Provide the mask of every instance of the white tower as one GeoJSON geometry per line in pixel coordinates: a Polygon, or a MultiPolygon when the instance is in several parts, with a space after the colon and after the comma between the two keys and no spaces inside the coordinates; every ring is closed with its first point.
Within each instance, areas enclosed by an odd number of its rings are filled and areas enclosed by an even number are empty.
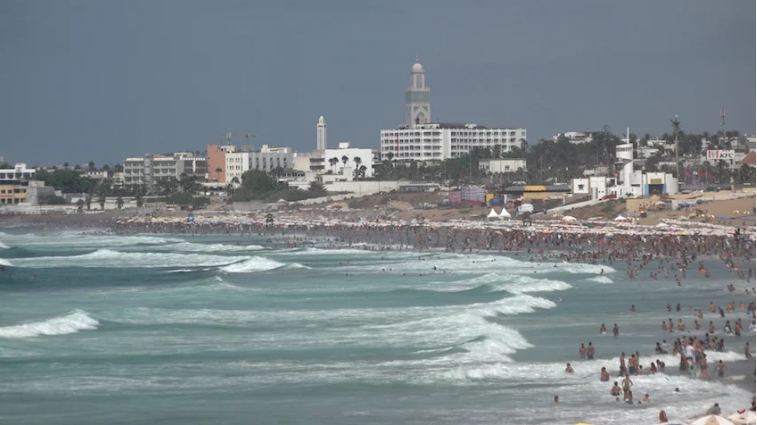
{"type": "Polygon", "coordinates": [[[431,122],[430,90],[425,84],[425,71],[416,56],[416,63],[413,65],[411,73],[411,85],[406,90],[406,124],[409,126],[431,122]]]}
{"type": "Polygon", "coordinates": [[[325,121],[323,116],[320,116],[317,125],[317,145],[316,150],[321,151],[327,149],[327,129],[325,121]]]}

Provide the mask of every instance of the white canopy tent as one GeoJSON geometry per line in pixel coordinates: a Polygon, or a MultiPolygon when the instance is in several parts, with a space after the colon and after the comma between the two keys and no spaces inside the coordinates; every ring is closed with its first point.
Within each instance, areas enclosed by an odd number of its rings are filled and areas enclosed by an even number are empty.
{"type": "Polygon", "coordinates": [[[627,221],[627,218],[622,215],[620,215],[613,220],[615,221],[627,221]]]}
{"type": "Polygon", "coordinates": [[[755,425],[757,422],[757,417],[753,411],[749,410],[744,410],[742,411],[738,411],[726,418],[738,425],[755,425]]]}
{"type": "Polygon", "coordinates": [[[511,217],[510,212],[509,214],[505,208],[502,208],[501,213],[500,211],[499,218],[505,219],[504,218],[510,219],[511,217]]]}
{"type": "Polygon", "coordinates": [[[494,209],[492,208],[490,212],[487,216],[488,219],[499,218],[501,217],[496,213],[494,209]]]}

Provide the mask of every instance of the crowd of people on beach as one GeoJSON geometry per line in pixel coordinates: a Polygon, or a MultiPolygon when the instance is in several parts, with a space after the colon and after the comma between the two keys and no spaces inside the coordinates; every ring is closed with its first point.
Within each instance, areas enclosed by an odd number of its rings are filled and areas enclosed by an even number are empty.
{"type": "MultiPolygon", "coordinates": [[[[755,331],[755,305],[752,278],[755,261],[755,241],[738,230],[728,235],[671,234],[667,233],[645,236],[621,233],[604,235],[575,233],[537,232],[528,228],[493,229],[397,225],[393,226],[349,223],[324,225],[247,223],[243,224],[216,223],[193,226],[182,223],[141,223],[111,222],[105,227],[117,234],[136,234],[151,233],[189,236],[216,235],[233,235],[261,238],[267,243],[297,247],[343,248],[347,247],[379,251],[408,251],[441,250],[449,252],[501,252],[534,263],[561,261],[611,267],[626,266],[622,279],[629,282],[647,279],[661,285],[668,279],[678,287],[683,287],[694,267],[705,279],[723,279],[723,268],[709,269],[714,260],[723,264],[728,278],[743,282],[743,292],[730,282],[725,288],[735,297],[749,296],[749,300],[732,301],[723,306],[717,306],[712,302],[707,306],[698,307],[688,306],[689,315],[694,317],[693,323],[687,324],[681,317],[676,324],[672,318],[662,322],[661,331],[664,336],[676,335],[669,343],[667,337],[654,345],[654,355],[672,354],[679,357],[678,372],[694,379],[711,380],[707,351],[722,352],[726,350],[726,337],[740,338],[745,329],[741,318],[727,318],[726,314],[743,314],[751,319],[748,330],[755,331]],[[727,320],[721,329],[717,329],[713,320],[705,325],[703,310],[727,320]]],[[[634,400],[633,377],[648,374],[665,373],[666,364],[659,359],[643,361],[639,350],[627,357],[625,352],[620,353],[618,379],[610,386],[611,374],[606,367],[601,367],[599,380],[608,383],[610,396],[629,405],[652,403],[649,394],[645,394],[638,400],[634,400]]],[[[580,343],[578,357],[582,360],[595,360],[595,345],[580,343]]],[[[719,361],[714,364],[717,378],[723,378],[729,369],[725,363],[719,361]]],[[[683,310],[680,304],[668,304],[666,311],[680,315],[683,310]]],[[[743,352],[746,359],[752,358],[750,343],[745,341],[743,352]]],[[[611,333],[615,338],[620,337],[620,326],[614,322],[611,333]]],[[[564,371],[570,375],[576,371],[569,362],[564,371]]],[[[608,334],[607,328],[602,323],[599,334],[608,334]]],[[[636,305],[631,305],[631,313],[637,312],[636,305]]],[[[666,418],[665,411],[660,411],[660,419],[666,418]]],[[[559,403],[559,396],[554,396],[554,402],[559,403]]]]}

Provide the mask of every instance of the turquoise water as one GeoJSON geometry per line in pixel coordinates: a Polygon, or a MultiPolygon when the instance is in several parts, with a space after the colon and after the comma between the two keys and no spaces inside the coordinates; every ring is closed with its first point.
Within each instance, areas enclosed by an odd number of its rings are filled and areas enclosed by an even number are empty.
{"type": "MultiPolygon", "coordinates": [[[[752,394],[731,385],[663,375],[635,377],[635,394],[650,393],[652,404],[632,407],[619,404],[608,395],[610,386],[598,380],[601,366],[616,372],[620,352],[641,351],[644,366],[660,357],[675,371],[677,358],[652,355],[655,342],[667,337],[660,332],[661,320],[682,318],[692,330],[694,319],[687,305],[705,309],[710,300],[720,305],[732,300],[748,302],[748,297],[727,292],[726,283],[733,282],[742,294],[747,284],[714,264],[712,280],[691,271],[682,289],[671,280],[625,282],[625,266],[537,263],[497,253],[461,254],[437,252],[378,252],[268,246],[265,240],[246,237],[96,236],[72,232],[0,233],[0,263],[5,265],[0,282],[0,422],[19,424],[112,424],[131,423],[194,424],[353,424],[569,423],[622,424],[654,423],[661,408],[672,418],[687,418],[719,401],[725,412],[747,406],[752,394]],[[597,347],[597,361],[588,362],[577,359],[578,344],[590,341],[597,347]],[[621,338],[597,335],[600,323],[620,325],[621,338]],[[682,303],[685,311],[666,313],[665,304],[682,303]],[[563,374],[566,361],[574,364],[576,375],[563,374]],[[553,395],[560,395],[560,406],[552,405],[553,395]],[[633,303],[640,312],[628,312],[633,303]]],[[[709,354],[712,361],[741,359],[744,340],[755,341],[753,332],[741,338],[726,337],[727,352],[709,354]]],[[[706,313],[703,324],[713,320],[721,330],[725,319],[706,313]]],[[[738,311],[725,318],[740,318],[748,325],[748,315],[738,311]]]]}

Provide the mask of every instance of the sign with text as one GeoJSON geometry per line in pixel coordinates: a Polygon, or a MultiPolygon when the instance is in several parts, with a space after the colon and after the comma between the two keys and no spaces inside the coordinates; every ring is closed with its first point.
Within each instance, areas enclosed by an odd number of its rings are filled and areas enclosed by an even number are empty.
{"type": "Polygon", "coordinates": [[[707,160],[733,160],[735,155],[734,150],[707,150],[707,160]]]}

